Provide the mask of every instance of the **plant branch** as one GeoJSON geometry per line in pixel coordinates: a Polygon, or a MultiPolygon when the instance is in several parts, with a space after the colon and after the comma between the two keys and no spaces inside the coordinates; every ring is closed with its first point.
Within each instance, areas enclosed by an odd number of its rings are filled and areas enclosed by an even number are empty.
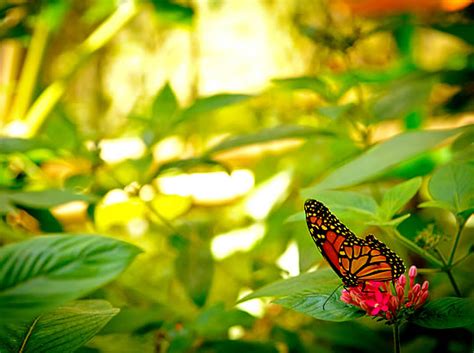
{"type": "Polygon", "coordinates": [[[19,120],[23,119],[30,105],[44,53],[47,43],[49,35],[49,27],[44,21],[38,20],[35,25],[21,74],[18,84],[15,90],[15,94],[10,113],[9,121],[19,120]]]}
{"type": "Polygon", "coordinates": [[[457,247],[458,246],[462,231],[467,221],[467,218],[463,218],[457,217],[458,223],[458,228],[451,251],[450,255],[446,264],[450,267],[453,263],[454,258],[457,247]]]}

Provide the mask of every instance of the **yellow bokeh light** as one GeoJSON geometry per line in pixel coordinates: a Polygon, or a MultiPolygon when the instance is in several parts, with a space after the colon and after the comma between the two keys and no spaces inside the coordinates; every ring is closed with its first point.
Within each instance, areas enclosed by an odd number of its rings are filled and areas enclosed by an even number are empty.
{"type": "Polygon", "coordinates": [[[229,256],[239,251],[249,251],[256,245],[258,241],[262,239],[265,233],[266,228],[264,224],[258,223],[248,227],[235,230],[215,236],[211,243],[211,251],[214,258],[220,260],[229,256]]]}
{"type": "Polygon", "coordinates": [[[300,274],[299,259],[299,252],[298,247],[296,241],[293,240],[289,243],[287,248],[283,254],[278,258],[276,262],[279,267],[284,270],[283,277],[289,277],[296,276],[300,274]]]}
{"type": "Polygon", "coordinates": [[[157,179],[158,188],[163,194],[185,196],[190,196],[195,203],[205,205],[217,204],[230,201],[242,196],[251,190],[254,185],[254,177],[252,171],[243,169],[233,171],[230,175],[224,172],[195,173],[183,174],[172,176],[165,176],[157,179]]]}
{"type": "Polygon", "coordinates": [[[106,162],[112,164],[121,162],[128,159],[137,159],[143,156],[146,150],[146,146],[143,141],[143,140],[138,137],[124,137],[126,138],[110,139],[105,139],[100,142],[100,157],[106,162]]]}
{"type": "Polygon", "coordinates": [[[256,220],[262,220],[266,218],[274,206],[282,201],[287,197],[291,180],[291,172],[287,171],[279,173],[259,185],[247,198],[245,204],[245,210],[250,216],[256,220]]]}

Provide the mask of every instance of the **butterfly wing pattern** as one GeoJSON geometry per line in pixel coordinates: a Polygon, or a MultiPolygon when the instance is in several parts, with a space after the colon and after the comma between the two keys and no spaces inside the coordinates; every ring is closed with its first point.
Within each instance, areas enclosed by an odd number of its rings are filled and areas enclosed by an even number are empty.
{"type": "Polygon", "coordinates": [[[359,238],[336,218],[321,202],[310,199],[305,202],[306,221],[311,235],[317,247],[336,273],[342,280],[345,287],[354,287],[369,281],[392,281],[398,278],[406,269],[401,258],[373,235],[368,235],[365,239],[359,238]]]}

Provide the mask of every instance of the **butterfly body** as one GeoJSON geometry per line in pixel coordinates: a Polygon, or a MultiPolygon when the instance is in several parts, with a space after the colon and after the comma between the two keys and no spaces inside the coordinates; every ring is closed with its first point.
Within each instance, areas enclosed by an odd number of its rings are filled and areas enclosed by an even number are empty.
{"type": "Polygon", "coordinates": [[[368,235],[365,239],[359,238],[336,218],[321,202],[309,199],[304,204],[308,228],[315,243],[323,256],[342,280],[345,287],[354,287],[369,281],[392,281],[398,278],[406,269],[401,258],[373,235],[368,235]]]}

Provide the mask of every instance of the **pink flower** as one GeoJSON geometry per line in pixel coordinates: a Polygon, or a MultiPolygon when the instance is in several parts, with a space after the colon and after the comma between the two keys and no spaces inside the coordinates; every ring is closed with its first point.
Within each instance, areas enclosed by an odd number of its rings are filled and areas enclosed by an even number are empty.
{"type": "Polygon", "coordinates": [[[415,278],[417,274],[416,266],[412,266],[409,271],[409,288],[407,294],[405,290],[407,281],[405,275],[401,275],[394,283],[394,290],[391,289],[390,282],[383,282],[371,281],[363,283],[356,287],[350,287],[343,290],[340,299],[345,303],[359,307],[366,312],[367,315],[382,318],[390,324],[406,318],[425,303],[429,295],[428,289],[430,284],[426,281],[421,285],[415,283],[415,278]]]}

